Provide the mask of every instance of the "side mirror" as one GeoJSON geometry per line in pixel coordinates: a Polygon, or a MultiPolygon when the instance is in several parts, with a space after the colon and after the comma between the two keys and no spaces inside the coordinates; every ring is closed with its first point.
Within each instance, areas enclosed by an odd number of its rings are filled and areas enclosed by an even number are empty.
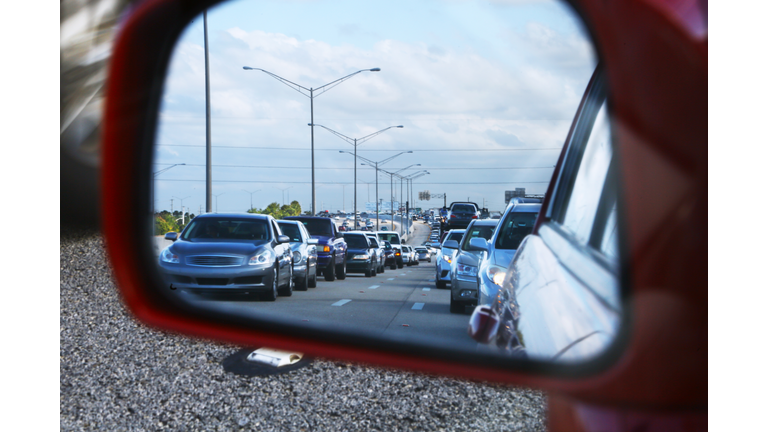
{"type": "Polygon", "coordinates": [[[469,251],[488,251],[489,247],[488,246],[488,241],[482,238],[471,238],[469,244],[469,251]]]}
{"type": "Polygon", "coordinates": [[[455,240],[448,240],[441,246],[444,248],[458,249],[459,247],[459,245],[457,241],[455,240]]]}
{"type": "Polygon", "coordinates": [[[343,234],[339,232],[337,232],[335,237],[338,239],[343,238],[343,234]]]}
{"type": "Polygon", "coordinates": [[[318,239],[312,238],[311,238],[306,242],[310,245],[317,245],[318,243],[318,239]]]}
{"type": "Polygon", "coordinates": [[[178,233],[174,232],[169,232],[165,234],[165,238],[166,240],[170,240],[175,242],[178,238],[178,233]]]}
{"type": "Polygon", "coordinates": [[[283,243],[289,243],[290,241],[290,237],[286,235],[279,235],[277,238],[277,242],[282,244],[283,243]]]}

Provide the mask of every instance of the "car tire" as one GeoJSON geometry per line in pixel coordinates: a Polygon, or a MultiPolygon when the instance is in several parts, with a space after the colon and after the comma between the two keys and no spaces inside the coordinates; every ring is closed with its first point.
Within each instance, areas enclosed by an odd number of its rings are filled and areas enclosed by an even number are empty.
{"type": "Polygon", "coordinates": [[[309,272],[308,268],[305,272],[305,276],[300,280],[298,280],[295,286],[295,290],[298,291],[305,291],[308,289],[309,283],[309,272]]]}
{"type": "Polygon", "coordinates": [[[465,311],[465,304],[464,302],[454,301],[452,294],[451,293],[450,304],[450,312],[453,313],[464,313],[465,311]]]}
{"type": "Polygon", "coordinates": [[[278,290],[278,294],[281,296],[288,297],[292,296],[294,287],[293,276],[293,266],[289,267],[289,273],[288,282],[286,286],[278,290]]]}
{"type": "Polygon", "coordinates": [[[448,282],[437,279],[436,280],[436,287],[440,289],[444,289],[447,287],[447,283],[448,282]]]}
{"type": "Polygon", "coordinates": [[[335,270],[336,270],[335,261],[334,259],[323,271],[325,279],[325,280],[330,282],[335,281],[336,277],[335,270]]]}
{"type": "Polygon", "coordinates": [[[315,266],[315,271],[313,276],[308,282],[308,287],[311,288],[316,288],[317,284],[317,269],[315,266]]]}
{"type": "Polygon", "coordinates": [[[391,265],[390,268],[391,270],[395,270],[397,269],[397,265],[395,264],[391,265]]]}
{"type": "Polygon", "coordinates": [[[342,259],[342,264],[339,264],[336,269],[337,279],[342,280],[346,279],[346,254],[342,259]]]}
{"type": "Polygon", "coordinates": [[[273,278],[270,291],[264,294],[263,299],[267,301],[276,301],[278,294],[278,278],[277,263],[273,269],[273,278]]]}
{"type": "Polygon", "coordinates": [[[373,276],[374,273],[375,275],[375,271],[373,267],[373,264],[371,264],[371,267],[367,270],[365,271],[364,275],[369,278],[373,276]]]}

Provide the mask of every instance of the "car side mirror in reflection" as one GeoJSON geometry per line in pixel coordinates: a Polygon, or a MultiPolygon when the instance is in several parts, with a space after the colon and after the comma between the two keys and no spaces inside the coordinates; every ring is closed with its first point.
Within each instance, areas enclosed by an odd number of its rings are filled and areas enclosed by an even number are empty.
{"type": "Polygon", "coordinates": [[[277,238],[278,243],[289,243],[290,241],[290,237],[286,235],[279,235],[277,238]]]}
{"type": "Polygon", "coordinates": [[[312,239],[308,239],[307,243],[311,245],[317,245],[318,243],[318,239],[310,238],[312,239]]]}
{"type": "Polygon", "coordinates": [[[174,232],[169,232],[165,234],[165,240],[170,240],[175,242],[178,238],[178,233],[174,232]]]}
{"type": "Polygon", "coordinates": [[[442,247],[444,248],[457,249],[459,248],[459,245],[457,241],[455,240],[447,240],[443,245],[442,247]]]}
{"type": "Polygon", "coordinates": [[[335,237],[338,239],[339,239],[343,238],[343,234],[339,232],[337,232],[335,237]]]}
{"type": "Polygon", "coordinates": [[[472,251],[488,251],[488,248],[489,249],[487,240],[486,240],[482,238],[471,238],[469,244],[469,250],[472,251]]]}

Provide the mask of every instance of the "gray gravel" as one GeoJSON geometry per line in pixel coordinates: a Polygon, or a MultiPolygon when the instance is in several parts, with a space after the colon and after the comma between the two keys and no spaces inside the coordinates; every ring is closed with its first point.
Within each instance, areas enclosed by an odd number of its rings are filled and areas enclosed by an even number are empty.
{"type": "Polygon", "coordinates": [[[540,392],[461,380],[427,376],[339,362],[317,360],[307,367],[279,375],[264,377],[243,377],[224,372],[220,362],[240,347],[189,339],[152,330],[136,322],[127,312],[120,300],[104,253],[102,237],[96,232],[63,229],[60,234],[60,424],[61,430],[178,430],[347,431],[370,430],[393,431],[415,430],[424,431],[461,430],[504,431],[516,430],[545,431],[546,397],[540,392]]]}

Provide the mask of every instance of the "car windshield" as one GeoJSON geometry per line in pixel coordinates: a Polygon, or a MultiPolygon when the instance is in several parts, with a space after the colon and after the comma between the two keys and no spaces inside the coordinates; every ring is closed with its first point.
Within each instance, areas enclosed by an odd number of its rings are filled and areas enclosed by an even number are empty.
{"type": "Polygon", "coordinates": [[[445,241],[444,239],[443,246],[447,241],[451,240],[454,240],[458,242],[460,242],[464,234],[463,230],[459,232],[453,232],[446,236],[445,241]]]}
{"type": "Polygon", "coordinates": [[[198,242],[217,241],[247,241],[270,240],[269,229],[266,220],[250,219],[218,218],[202,218],[193,220],[188,228],[183,232],[182,239],[188,241],[198,242]]]}
{"type": "Polygon", "coordinates": [[[319,220],[308,219],[299,221],[303,223],[309,233],[313,236],[319,236],[332,237],[331,222],[327,220],[319,220]]]}
{"type": "Polygon", "coordinates": [[[516,250],[524,238],[532,232],[533,226],[539,213],[523,212],[510,212],[501,225],[501,228],[495,244],[495,249],[509,249],[516,250]]]}
{"type": "Polygon", "coordinates": [[[369,247],[367,242],[364,236],[360,235],[344,235],[344,238],[349,248],[358,249],[364,249],[369,247]]]}
{"type": "Polygon", "coordinates": [[[399,235],[395,233],[385,233],[377,235],[383,240],[388,241],[392,244],[400,244],[400,242],[399,235]]]}
{"type": "Polygon", "coordinates": [[[487,225],[481,226],[473,226],[467,230],[466,234],[463,236],[463,240],[461,245],[461,249],[465,251],[469,249],[469,243],[472,238],[482,238],[486,240],[490,239],[497,227],[496,225],[491,226],[487,225]]]}
{"type": "Polygon", "coordinates": [[[291,242],[302,242],[300,230],[298,226],[292,223],[278,222],[279,227],[283,234],[289,237],[291,242]]]}
{"type": "Polygon", "coordinates": [[[452,207],[452,212],[472,213],[476,212],[476,210],[474,206],[467,204],[457,204],[452,207]]]}

